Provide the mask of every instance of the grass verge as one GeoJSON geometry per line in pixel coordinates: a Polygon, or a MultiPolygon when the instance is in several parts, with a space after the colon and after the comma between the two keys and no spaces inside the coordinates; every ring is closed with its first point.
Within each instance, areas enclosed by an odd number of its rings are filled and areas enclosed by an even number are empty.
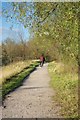
{"type": "Polygon", "coordinates": [[[30,60],[24,60],[26,61],[21,61],[9,64],[9,65],[1,67],[0,70],[0,85],[5,82],[6,82],[7,79],[9,79],[14,76],[21,72],[24,68],[29,67],[29,65],[34,61],[30,60]]]}
{"type": "Polygon", "coordinates": [[[56,92],[56,96],[53,98],[59,103],[61,107],[61,114],[63,117],[70,118],[77,118],[78,116],[78,74],[75,72],[73,72],[73,73],[67,70],[65,66],[66,65],[64,65],[61,63],[51,62],[48,67],[49,73],[51,78],[50,85],[54,88],[56,92]]]}
{"type": "Polygon", "coordinates": [[[21,72],[13,76],[11,76],[11,78],[9,78],[6,80],[7,81],[2,84],[2,97],[4,101],[4,99],[6,94],[7,94],[12,91],[16,88],[20,86],[20,84],[21,86],[23,81],[34,69],[35,71],[35,68],[40,64],[38,63],[40,62],[37,61],[33,62],[33,63],[29,65],[29,67],[24,68],[21,72]]]}

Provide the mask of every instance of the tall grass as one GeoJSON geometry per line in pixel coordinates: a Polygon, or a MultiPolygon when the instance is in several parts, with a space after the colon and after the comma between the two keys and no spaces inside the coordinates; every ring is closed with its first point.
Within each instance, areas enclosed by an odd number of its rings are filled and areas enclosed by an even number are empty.
{"type": "Polygon", "coordinates": [[[61,108],[61,115],[64,117],[71,118],[78,117],[78,77],[77,68],[73,68],[77,70],[76,71],[74,70],[73,69],[69,64],[69,67],[67,63],[67,65],[65,65],[61,63],[51,62],[53,63],[50,63],[48,68],[49,70],[49,72],[51,79],[50,83],[53,88],[54,88],[56,92],[56,96],[53,98],[58,101],[58,102],[61,106],[62,110],[61,108]]]}
{"type": "Polygon", "coordinates": [[[23,69],[27,67],[32,63],[34,62],[30,60],[26,61],[21,61],[14,63],[11,64],[3,67],[0,69],[0,84],[4,83],[6,80],[7,79],[8,79],[15,75],[16,74],[20,73],[23,69]]]}

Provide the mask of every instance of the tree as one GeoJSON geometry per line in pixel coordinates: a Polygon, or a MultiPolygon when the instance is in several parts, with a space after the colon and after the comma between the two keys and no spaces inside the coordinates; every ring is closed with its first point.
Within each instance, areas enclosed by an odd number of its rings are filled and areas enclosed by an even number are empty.
{"type": "MultiPolygon", "coordinates": [[[[6,13],[6,17],[9,18],[13,18],[13,17],[24,25],[24,27],[28,27],[30,30],[33,39],[34,40],[29,42],[28,51],[29,49],[31,58],[33,58],[33,55],[35,58],[35,52],[37,56],[42,52],[44,52],[46,56],[48,52],[48,54],[52,60],[55,59],[59,60],[63,60],[63,62],[72,61],[77,61],[78,51],[78,20],[79,4],[77,3],[71,2],[73,3],[66,2],[68,3],[57,3],[51,2],[39,3],[35,2],[33,3],[10,3],[12,6],[13,14],[10,14],[9,10],[7,15],[6,13]],[[30,47],[31,45],[31,49],[30,47]],[[34,52],[32,52],[33,50],[34,52]]],[[[6,11],[5,9],[4,11],[6,11]]]]}

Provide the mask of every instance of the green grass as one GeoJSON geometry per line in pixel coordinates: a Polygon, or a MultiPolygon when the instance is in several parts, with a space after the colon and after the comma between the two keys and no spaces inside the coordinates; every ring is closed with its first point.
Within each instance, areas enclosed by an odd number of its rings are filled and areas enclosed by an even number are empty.
{"type": "Polygon", "coordinates": [[[7,81],[5,80],[7,80],[21,72],[21,71],[27,67],[29,67],[30,63],[31,64],[35,62],[31,60],[24,60],[26,61],[21,61],[14,63],[12,63],[8,65],[1,68],[0,69],[0,85],[5,82],[7,81]]]}
{"type": "MultiPolygon", "coordinates": [[[[48,67],[50,76],[51,78],[50,85],[54,88],[56,92],[56,96],[52,99],[58,100],[56,101],[60,104],[61,108],[61,114],[63,117],[70,118],[74,118],[78,117],[78,73],[73,71],[73,72],[68,70],[68,66],[66,69],[66,65],[65,65],[61,63],[51,62],[53,63],[50,63],[48,67]]],[[[70,69],[70,66],[69,67],[70,69]]]]}
{"type": "Polygon", "coordinates": [[[9,80],[5,80],[7,81],[3,83],[2,88],[2,96],[4,100],[5,96],[5,95],[14,90],[15,90],[15,88],[19,87],[21,84],[22,86],[22,84],[24,80],[36,67],[37,66],[39,65],[39,62],[36,61],[34,62],[33,63],[29,65],[29,67],[24,68],[19,74],[12,76],[10,76],[12,77],[7,79],[9,80]]]}

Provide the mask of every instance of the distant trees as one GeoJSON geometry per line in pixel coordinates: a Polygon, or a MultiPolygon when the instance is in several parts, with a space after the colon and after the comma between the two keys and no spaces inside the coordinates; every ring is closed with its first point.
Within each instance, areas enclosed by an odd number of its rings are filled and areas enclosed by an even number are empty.
{"type": "MultiPolygon", "coordinates": [[[[24,53],[25,55],[24,46],[23,48],[23,43],[19,42],[20,43],[17,43],[13,40],[9,38],[8,38],[3,42],[2,47],[2,61],[3,65],[6,65],[12,62],[14,62],[20,60],[24,60],[25,58],[24,53]]],[[[26,47],[26,46],[25,45],[25,47],[26,47]]]]}

